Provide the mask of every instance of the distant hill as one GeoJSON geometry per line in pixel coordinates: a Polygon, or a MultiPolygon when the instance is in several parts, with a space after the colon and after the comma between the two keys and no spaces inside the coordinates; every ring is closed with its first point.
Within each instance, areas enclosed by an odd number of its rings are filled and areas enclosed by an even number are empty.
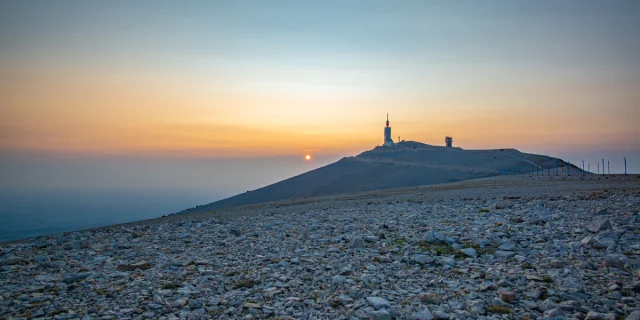
{"type": "Polygon", "coordinates": [[[445,183],[494,176],[511,171],[516,173],[526,167],[530,170],[555,167],[557,161],[561,167],[566,167],[566,163],[555,158],[541,155],[523,153],[514,149],[472,150],[434,146],[412,141],[403,141],[391,147],[377,147],[354,157],[346,157],[334,163],[264,187],[205,205],[183,211],[188,212],[201,211],[287,199],[348,193],[445,183]]]}

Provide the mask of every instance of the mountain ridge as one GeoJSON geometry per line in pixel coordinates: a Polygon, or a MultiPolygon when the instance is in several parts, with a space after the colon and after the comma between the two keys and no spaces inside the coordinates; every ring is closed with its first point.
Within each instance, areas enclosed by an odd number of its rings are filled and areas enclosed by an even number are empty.
{"type": "Polygon", "coordinates": [[[180,213],[196,212],[286,199],[344,194],[389,189],[446,183],[495,176],[503,173],[539,170],[557,166],[566,167],[566,162],[548,156],[524,153],[512,148],[481,150],[467,150],[456,147],[435,146],[413,141],[402,141],[392,146],[379,146],[351,157],[345,157],[333,163],[260,188],[207,204],[185,210],[180,213]]]}

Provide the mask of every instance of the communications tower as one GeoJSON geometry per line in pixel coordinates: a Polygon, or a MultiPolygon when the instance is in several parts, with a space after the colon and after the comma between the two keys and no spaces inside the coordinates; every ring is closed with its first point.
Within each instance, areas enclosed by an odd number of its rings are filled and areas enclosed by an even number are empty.
{"type": "Polygon", "coordinates": [[[389,125],[388,112],[387,115],[386,126],[384,129],[384,141],[383,145],[386,146],[393,146],[394,144],[394,143],[391,137],[391,128],[389,125]]]}

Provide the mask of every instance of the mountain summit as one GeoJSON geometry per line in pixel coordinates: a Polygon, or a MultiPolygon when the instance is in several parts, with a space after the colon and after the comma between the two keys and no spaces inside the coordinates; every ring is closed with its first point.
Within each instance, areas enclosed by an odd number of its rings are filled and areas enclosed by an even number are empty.
{"type": "Polygon", "coordinates": [[[527,171],[555,168],[557,162],[564,167],[566,163],[551,157],[540,155],[523,153],[515,149],[467,150],[455,147],[434,146],[412,141],[402,141],[390,146],[380,146],[353,157],[346,157],[334,163],[264,187],[201,206],[183,211],[188,212],[201,211],[295,198],[330,195],[444,183],[494,176],[498,175],[502,172],[519,172],[523,169],[527,171]]]}

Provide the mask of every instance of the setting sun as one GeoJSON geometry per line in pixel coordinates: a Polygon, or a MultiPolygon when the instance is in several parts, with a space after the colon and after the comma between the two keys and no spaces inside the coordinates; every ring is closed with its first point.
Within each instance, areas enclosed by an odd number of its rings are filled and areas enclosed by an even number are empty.
{"type": "Polygon", "coordinates": [[[311,156],[310,155],[306,155],[305,158],[307,160],[311,160],[311,156]]]}

